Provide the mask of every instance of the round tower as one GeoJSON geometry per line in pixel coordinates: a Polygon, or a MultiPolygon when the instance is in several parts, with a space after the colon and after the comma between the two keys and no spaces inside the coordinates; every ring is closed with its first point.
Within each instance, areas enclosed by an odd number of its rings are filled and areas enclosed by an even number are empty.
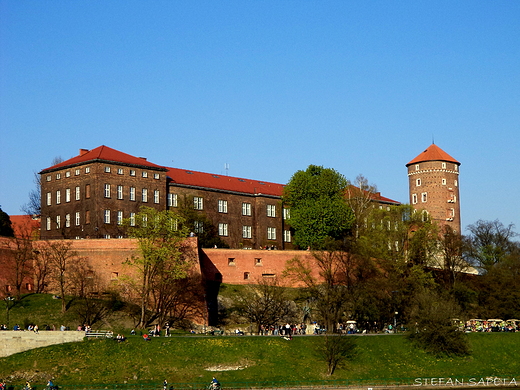
{"type": "Polygon", "coordinates": [[[460,163],[436,145],[432,144],[424,151],[405,165],[408,169],[410,202],[413,207],[418,210],[426,210],[432,219],[436,221],[440,226],[449,225],[455,232],[461,233],[460,205],[459,190],[459,171],[460,163]]]}

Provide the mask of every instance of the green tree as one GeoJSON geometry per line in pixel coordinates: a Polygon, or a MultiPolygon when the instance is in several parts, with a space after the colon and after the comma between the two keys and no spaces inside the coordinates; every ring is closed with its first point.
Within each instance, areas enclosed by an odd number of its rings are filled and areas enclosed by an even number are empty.
{"type": "Polygon", "coordinates": [[[297,245],[302,248],[310,247],[314,249],[322,249],[327,237],[336,240],[344,238],[349,232],[354,221],[354,214],[346,202],[345,191],[348,183],[344,176],[333,169],[311,165],[304,171],[297,171],[292,177],[283,192],[283,203],[291,209],[289,222],[295,233],[294,240],[297,245]]]}
{"type": "Polygon", "coordinates": [[[171,211],[161,211],[143,206],[134,218],[125,220],[124,224],[128,226],[128,232],[129,236],[137,239],[139,255],[134,256],[126,262],[137,271],[137,277],[128,279],[139,297],[141,312],[138,326],[143,327],[147,326],[152,318],[157,318],[157,314],[160,307],[160,299],[153,300],[153,294],[157,294],[156,289],[161,286],[165,286],[165,279],[170,283],[187,277],[190,270],[193,266],[192,257],[186,255],[183,244],[189,232],[183,224],[183,218],[171,211]]]}
{"type": "Polygon", "coordinates": [[[0,236],[13,237],[14,235],[14,230],[13,230],[11,221],[9,215],[3,211],[0,206],[0,236]]]}

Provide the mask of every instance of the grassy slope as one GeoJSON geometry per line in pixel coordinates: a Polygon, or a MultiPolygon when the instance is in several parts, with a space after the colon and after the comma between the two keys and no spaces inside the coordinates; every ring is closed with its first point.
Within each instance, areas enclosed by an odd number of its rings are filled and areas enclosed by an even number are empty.
{"type": "MultiPolygon", "coordinates": [[[[319,336],[296,337],[290,342],[277,337],[238,337],[232,336],[155,338],[149,343],[136,336],[121,344],[108,340],[92,340],[42,348],[0,359],[0,380],[12,374],[20,378],[9,382],[19,382],[34,375],[43,378],[38,382],[44,382],[44,378],[54,377],[59,384],[160,382],[167,377],[170,383],[207,383],[213,374],[205,368],[219,365],[244,367],[240,370],[219,372],[217,376],[224,383],[248,381],[299,381],[324,379],[325,365],[316,358],[313,346],[321,340],[319,336]]],[[[520,350],[520,333],[469,334],[474,355],[464,358],[437,359],[413,348],[403,336],[397,335],[363,336],[348,336],[357,338],[359,350],[357,357],[343,369],[337,371],[332,379],[377,379],[431,377],[449,377],[520,376],[520,363],[517,355],[520,350]]]]}

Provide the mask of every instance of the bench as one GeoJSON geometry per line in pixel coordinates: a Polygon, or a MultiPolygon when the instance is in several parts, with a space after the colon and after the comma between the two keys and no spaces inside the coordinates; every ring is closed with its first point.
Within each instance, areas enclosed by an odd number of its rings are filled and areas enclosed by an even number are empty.
{"type": "Polygon", "coordinates": [[[89,331],[85,333],[85,336],[89,338],[113,338],[113,333],[112,331],[102,330],[95,330],[93,331],[89,331]]]}

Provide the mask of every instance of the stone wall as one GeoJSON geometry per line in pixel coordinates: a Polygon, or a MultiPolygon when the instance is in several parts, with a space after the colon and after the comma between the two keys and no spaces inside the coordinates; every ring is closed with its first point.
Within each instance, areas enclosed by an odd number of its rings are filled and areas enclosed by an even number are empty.
{"type": "Polygon", "coordinates": [[[40,331],[38,334],[31,331],[0,331],[0,358],[32,349],[57,344],[82,341],[85,335],[84,332],[72,331],[40,331]]]}

